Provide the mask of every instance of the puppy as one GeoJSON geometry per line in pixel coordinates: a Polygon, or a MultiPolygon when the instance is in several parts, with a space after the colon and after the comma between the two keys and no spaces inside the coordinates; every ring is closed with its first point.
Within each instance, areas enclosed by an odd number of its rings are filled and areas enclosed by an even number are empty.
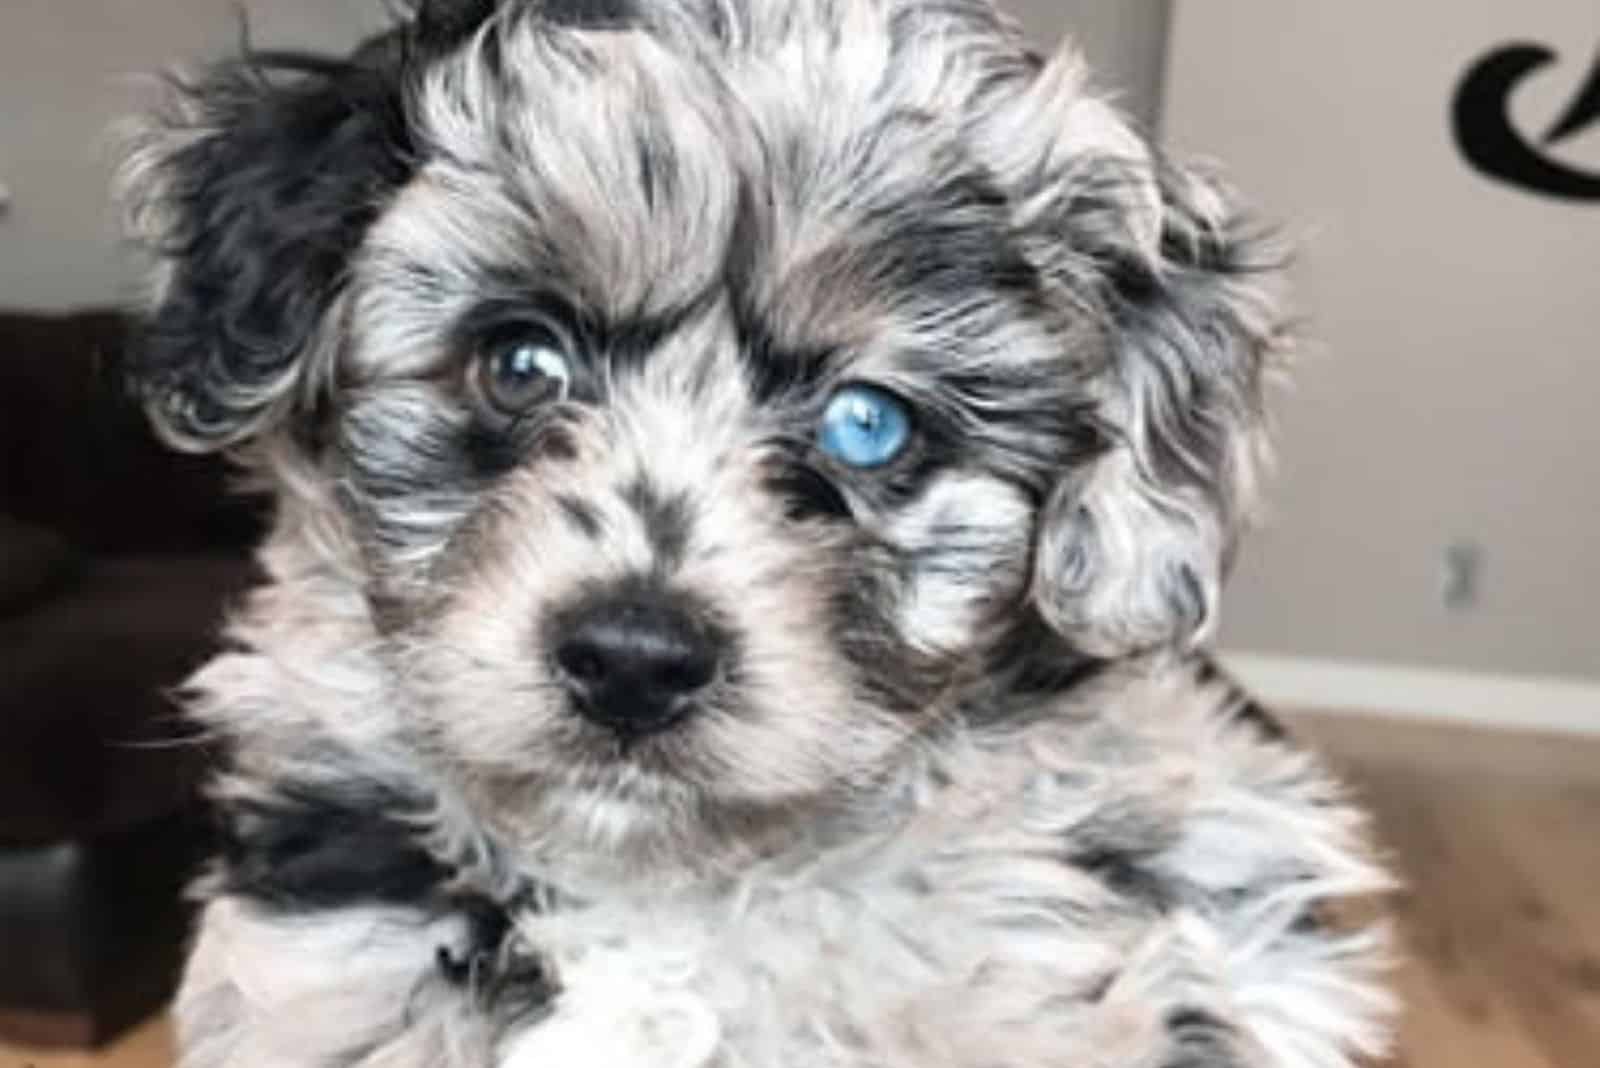
{"type": "Polygon", "coordinates": [[[260,557],[269,579],[232,622],[229,649],[191,681],[192,712],[228,753],[213,786],[225,829],[177,1010],[184,1068],[1235,1068],[1340,1068],[1384,1045],[1380,936],[1328,926],[1325,904],[1384,886],[1341,790],[1197,660],[1263,457],[1262,383],[1282,340],[1271,291],[1277,261],[1210,181],[1165,164],[1091,88],[1072,50],[1042,61],[986,0],[435,0],[346,59],[254,53],[185,81],[131,149],[123,179],[132,228],[157,265],[137,372],[157,424],[179,447],[234,451],[271,487],[277,517],[260,557]]]}

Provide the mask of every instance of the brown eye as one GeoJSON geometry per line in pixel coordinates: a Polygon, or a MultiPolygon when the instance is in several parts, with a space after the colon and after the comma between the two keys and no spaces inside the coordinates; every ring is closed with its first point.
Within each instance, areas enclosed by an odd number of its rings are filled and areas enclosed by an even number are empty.
{"type": "Polygon", "coordinates": [[[518,416],[535,407],[560,401],[568,396],[571,384],[573,358],[570,345],[563,336],[551,328],[536,323],[519,327],[515,332],[484,346],[477,359],[474,374],[477,393],[488,406],[502,416],[518,416]]]}

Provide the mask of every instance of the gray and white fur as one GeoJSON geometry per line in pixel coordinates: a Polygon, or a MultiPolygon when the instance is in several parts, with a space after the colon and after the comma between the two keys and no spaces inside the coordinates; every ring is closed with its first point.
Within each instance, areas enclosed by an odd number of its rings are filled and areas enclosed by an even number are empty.
{"type": "Polygon", "coordinates": [[[157,262],[137,374],[158,425],[180,447],[234,450],[275,495],[263,585],[234,617],[229,648],[191,681],[192,712],[228,753],[213,789],[226,826],[178,1007],[183,1068],[1342,1068],[1383,1050],[1388,1013],[1381,932],[1336,925],[1328,906],[1386,886],[1345,794],[1194,651],[1214,628],[1219,590],[1265,459],[1263,389],[1284,341],[1274,288],[1280,260],[1215,181],[1162,160],[1093,88],[1075,51],[1039,58],[986,0],[433,0],[345,59],[257,52],[186,78],[129,149],[123,184],[132,229],[157,262]],[[915,429],[892,463],[852,467],[820,446],[817,426],[840,391],[864,385],[898,399],[915,429]],[[669,660],[630,692],[573,635],[621,633],[669,660]],[[535,346],[562,374],[505,381],[506,358],[535,346]]]}

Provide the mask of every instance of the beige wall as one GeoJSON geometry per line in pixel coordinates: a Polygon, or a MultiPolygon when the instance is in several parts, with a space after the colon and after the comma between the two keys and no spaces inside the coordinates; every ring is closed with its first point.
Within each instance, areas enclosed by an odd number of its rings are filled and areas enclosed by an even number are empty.
{"type": "MultiPolygon", "coordinates": [[[[1231,647],[1296,655],[1600,678],[1600,204],[1560,203],[1493,184],[1466,169],[1453,148],[1446,120],[1453,87],[1471,60],[1508,41],[1542,41],[1563,52],[1565,64],[1525,86],[1511,108],[1525,130],[1544,132],[1592,65],[1599,26],[1593,0],[1526,0],[1517,4],[1436,0],[1382,6],[1264,0],[1177,4],[1164,121],[1170,142],[1220,158],[1243,187],[1306,240],[1299,280],[1310,331],[1321,343],[1307,353],[1282,412],[1282,464],[1271,525],[1249,545],[1228,602],[1225,638],[1231,647]],[[1442,553],[1459,538],[1482,546],[1481,598],[1469,611],[1449,612],[1440,594],[1442,553]]],[[[1600,172],[1600,131],[1561,149],[1569,159],[1600,172]]]]}
{"type": "Polygon", "coordinates": [[[249,10],[253,39],[262,44],[315,44],[333,48],[358,39],[364,29],[382,25],[379,0],[126,0],[0,0],[0,181],[11,190],[12,206],[0,219],[0,306],[62,307],[115,300],[126,293],[128,270],[107,196],[113,157],[106,132],[112,121],[126,115],[138,94],[135,76],[166,67],[178,60],[223,52],[239,40],[238,8],[249,10]]]}

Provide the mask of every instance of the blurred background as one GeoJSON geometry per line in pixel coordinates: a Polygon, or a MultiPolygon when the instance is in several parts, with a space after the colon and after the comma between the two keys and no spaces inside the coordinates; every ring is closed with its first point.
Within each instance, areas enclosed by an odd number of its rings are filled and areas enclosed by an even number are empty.
{"type": "MultiPolygon", "coordinates": [[[[1178,156],[1214,162],[1301,247],[1295,284],[1308,342],[1278,406],[1280,461],[1263,527],[1247,545],[1226,602],[1223,661],[1341,765],[1378,814],[1379,834],[1410,883],[1398,902],[1409,952],[1402,979],[1410,1006],[1400,1060],[1513,1068],[1590,1068],[1600,1062],[1600,467],[1600,9],[1593,0],[1417,0],[1392,6],[1246,0],[1010,0],[1041,46],[1071,36],[1128,113],[1178,156]]],[[[149,96],[136,75],[237,47],[244,8],[254,44],[342,50],[387,21],[378,0],[6,0],[0,22],[0,1063],[166,1065],[170,1043],[160,1009],[182,941],[177,892],[197,849],[194,746],[181,744],[165,691],[208,652],[221,606],[251,581],[246,551],[261,522],[251,505],[226,497],[216,464],[165,455],[115,388],[133,272],[106,195],[112,163],[108,127],[149,96]]]]}

